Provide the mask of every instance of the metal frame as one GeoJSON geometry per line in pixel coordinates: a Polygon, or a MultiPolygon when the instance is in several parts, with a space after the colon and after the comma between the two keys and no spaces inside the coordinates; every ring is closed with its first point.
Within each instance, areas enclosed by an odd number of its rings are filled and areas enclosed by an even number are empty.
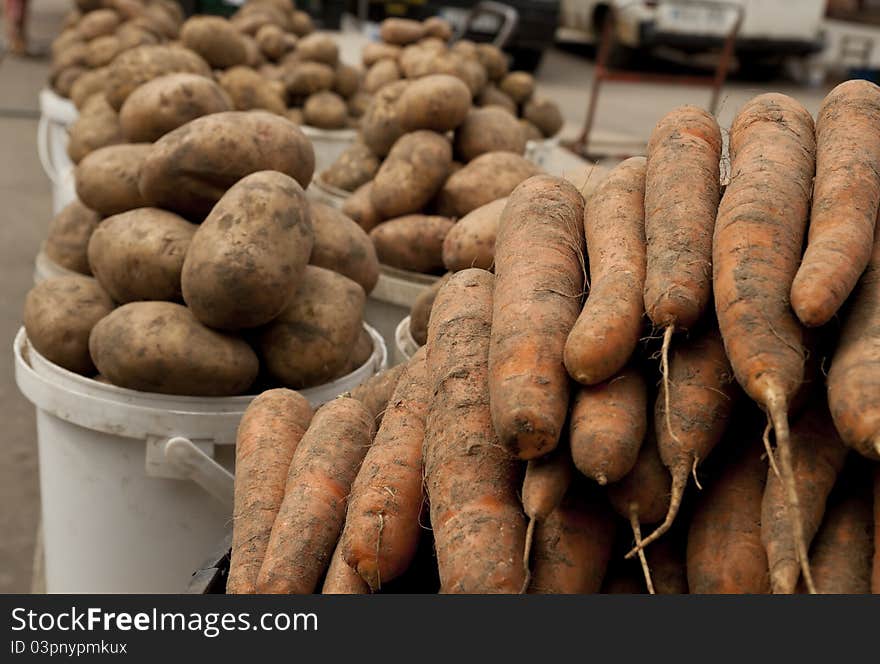
{"type": "Polygon", "coordinates": [[[491,43],[498,48],[503,50],[517,29],[519,22],[519,13],[511,6],[489,0],[485,0],[475,5],[464,22],[456,31],[452,41],[458,41],[465,36],[473,23],[483,15],[489,15],[497,17],[501,22],[500,28],[491,43]]]}

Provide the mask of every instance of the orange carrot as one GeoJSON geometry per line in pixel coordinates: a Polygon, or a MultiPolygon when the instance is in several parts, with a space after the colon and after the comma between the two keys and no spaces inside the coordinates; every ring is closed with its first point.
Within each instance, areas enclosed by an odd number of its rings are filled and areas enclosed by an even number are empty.
{"type": "Polygon", "coordinates": [[[819,110],[816,125],[816,172],[807,248],[791,288],[791,304],[799,319],[807,326],[821,326],[833,317],[852,291],[870,258],[880,196],[880,134],[876,131],[880,123],[880,87],[866,80],[850,80],[839,85],[826,96],[819,110]]]}
{"type": "Polygon", "coordinates": [[[369,446],[373,431],[373,417],[358,400],[346,397],[340,397],[326,404],[317,411],[308,430],[298,446],[291,462],[283,501],[274,523],[263,563],[257,581],[257,592],[264,593],[308,594],[313,592],[328,566],[344,522],[346,501],[358,469],[369,446]]]}
{"type": "Polygon", "coordinates": [[[370,594],[370,588],[357,572],[345,562],[341,554],[341,543],[336,546],[326,573],[322,589],[322,594],[370,594]]]}
{"type": "Polygon", "coordinates": [[[432,397],[427,416],[424,446],[425,485],[429,501],[442,593],[519,593],[525,578],[522,562],[526,529],[517,494],[520,476],[518,465],[500,444],[493,429],[487,396],[489,383],[488,361],[492,312],[493,276],[482,269],[468,269],[453,275],[436,296],[429,325],[427,352],[427,364],[432,397]]]}
{"type": "Polygon", "coordinates": [[[569,182],[549,176],[535,176],[521,183],[510,196],[503,212],[495,250],[496,277],[489,363],[489,391],[492,419],[501,444],[521,459],[531,459],[547,453],[557,445],[568,409],[569,382],[562,359],[566,336],[577,318],[584,286],[584,236],[582,231],[583,197],[569,182]]]}
{"type": "Polygon", "coordinates": [[[227,590],[231,594],[250,594],[256,591],[257,577],[264,558],[272,527],[282,502],[290,463],[296,449],[312,418],[312,410],[307,400],[297,392],[282,388],[262,392],[247,408],[239,425],[236,441],[236,465],[233,520],[233,539],[227,590]]]}

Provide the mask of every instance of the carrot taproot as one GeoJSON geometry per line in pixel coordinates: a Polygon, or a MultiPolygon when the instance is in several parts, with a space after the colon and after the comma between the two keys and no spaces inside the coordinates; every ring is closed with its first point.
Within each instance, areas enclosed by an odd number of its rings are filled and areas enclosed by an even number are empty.
{"type": "Polygon", "coordinates": [[[312,418],[312,410],[307,400],[296,391],[280,388],[264,392],[250,403],[242,417],[236,436],[236,465],[233,518],[233,536],[227,592],[231,594],[251,594],[256,592],[257,577],[265,555],[273,524],[283,500],[286,480],[293,455],[312,418]]]}
{"type": "Polygon", "coordinates": [[[837,348],[833,355],[828,375],[828,401],[835,426],[846,444],[868,458],[880,461],[880,225],[878,223],[870,262],[853,295],[843,325],[837,348]]]}
{"type": "Polygon", "coordinates": [[[800,564],[808,589],[813,590],[792,467],[788,420],[789,406],[804,377],[804,331],[788,303],[791,284],[798,267],[806,227],[814,166],[815,142],[812,117],[798,102],[782,94],[770,93],[755,97],[740,109],[730,129],[731,180],[720,203],[713,241],[713,276],[716,313],[725,348],[737,380],[751,398],[765,409],[775,432],[778,455],[800,564]]]}
{"type": "Polygon", "coordinates": [[[375,375],[353,389],[350,394],[351,397],[361,402],[372,415],[376,423],[376,428],[380,425],[387,405],[404,369],[404,365],[398,365],[387,369],[375,375]]]}
{"type": "Polygon", "coordinates": [[[880,466],[876,466],[873,477],[873,506],[874,528],[874,551],[872,567],[871,586],[871,592],[874,594],[880,594],[880,466]]]}
{"type": "Polygon", "coordinates": [[[494,428],[503,446],[521,459],[531,459],[547,453],[557,445],[567,414],[569,395],[569,379],[562,361],[565,340],[578,315],[584,286],[584,235],[582,230],[583,198],[573,185],[559,178],[539,175],[522,182],[511,194],[503,211],[496,243],[494,304],[489,359],[489,395],[494,428]]]}
{"type": "Polygon", "coordinates": [[[383,583],[400,576],[409,566],[417,550],[420,533],[419,516],[423,501],[422,457],[429,392],[424,346],[408,362],[386,409],[381,425],[354,481],[341,540],[342,554],[345,560],[374,591],[380,589],[383,583]]]}
{"type": "Polygon", "coordinates": [[[526,577],[522,561],[526,528],[517,493],[521,476],[519,464],[500,444],[493,428],[488,400],[489,386],[488,363],[492,314],[493,275],[481,269],[468,269],[453,275],[441,289],[435,300],[429,324],[427,351],[427,366],[432,397],[428,410],[424,443],[425,484],[430,506],[430,519],[434,534],[438,569],[443,593],[519,593],[526,577]]]}
{"type": "MultiPolygon", "coordinates": [[[[805,544],[809,547],[822,521],[828,497],[843,467],[847,451],[835,430],[825,403],[815,403],[793,424],[791,438],[793,470],[801,508],[801,517],[805,544]]],[[[771,469],[768,474],[762,502],[761,519],[761,538],[766,551],[769,565],[771,589],[776,594],[792,594],[796,589],[800,572],[793,532],[787,514],[786,492],[780,477],[771,469]]]]}
{"type": "Polygon", "coordinates": [[[629,473],[635,463],[647,430],[647,386],[641,373],[635,367],[627,367],[611,379],[595,385],[578,387],[573,398],[569,435],[572,459],[578,470],[601,485],[617,482],[629,473]]]}
{"type": "Polygon", "coordinates": [[[644,211],[646,161],[644,157],[633,157],[616,166],[598,187],[585,211],[583,219],[589,263],[590,290],[584,306],[565,342],[564,353],[565,366],[571,376],[580,383],[591,385],[607,380],[619,372],[631,358],[640,337],[644,307],[643,293],[646,269],[644,211]]]}
{"type": "Polygon", "coordinates": [[[835,87],[824,99],[818,113],[816,124],[816,171],[807,247],[791,288],[791,305],[801,322],[811,327],[825,324],[836,314],[855,286],[861,274],[869,262],[880,197],[880,134],[876,131],[880,123],[880,87],[866,80],[849,80],[835,87]]]}
{"type": "Polygon", "coordinates": [[[346,563],[341,554],[341,541],[337,545],[331,557],[330,563],[325,576],[321,592],[323,594],[369,594],[371,591],[369,586],[353,568],[346,563]]]}
{"type": "Polygon", "coordinates": [[[347,498],[358,469],[369,446],[373,431],[373,417],[360,402],[350,397],[339,397],[323,406],[316,412],[291,461],[283,500],[274,524],[257,582],[257,591],[266,594],[312,594],[328,566],[343,526],[347,498]]]}

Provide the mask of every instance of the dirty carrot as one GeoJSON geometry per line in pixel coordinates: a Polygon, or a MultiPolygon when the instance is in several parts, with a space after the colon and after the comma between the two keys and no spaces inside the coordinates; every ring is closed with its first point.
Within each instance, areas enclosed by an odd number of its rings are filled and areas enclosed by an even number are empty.
{"type": "Polygon", "coordinates": [[[404,365],[397,365],[377,374],[352,390],[350,396],[362,403],[373,416],[377,427],[381,423],[384,411],[391,396],[404,369],[404,365]]]}
{"type": "Polygon", "coordinates": [[[341,543],[336,546],[332,555],[330,564],[327,570],[321,592],[325,594],[370,594],[370,588],[357,572],[345,562],[341,554],[341,543]]]}

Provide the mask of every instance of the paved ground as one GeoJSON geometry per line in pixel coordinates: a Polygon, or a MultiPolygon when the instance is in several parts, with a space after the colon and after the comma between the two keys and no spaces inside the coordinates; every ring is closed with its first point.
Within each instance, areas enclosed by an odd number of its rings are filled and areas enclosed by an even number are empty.
{"type": "MultiPolygon", "coordinates": [[[[15,60],[7,58],[0,60],[0,271],[0,401],[4,415],[0,444],[0,593],[29,591],[34,540],[39,508],[33,407],[19,394],[14,382],[10,344],[20,324],[22,300],[32,282],[33,259],[46,229],[50,213],[49,184],[40,167],[35,148],[37,93],[47,76],[48,64],[45,60],[15,60]]],[[[653,124],[667,111],[681,103],[707,104],[707,90],[671,86],[610,84],[603,90],[596,119],[596,138],[637,143],[646,141],[653,124]]],[[[587,59],[556,50],[547,55],[538,74],[540,91],[561,103],[566,121],[564,137],[575,137],[583,119],[593,66],[587,59]]],[[[762,84],[734,83],[726,86],[719,114],[723,126],[728,126],[737,107],[752,95],[771,89],[794,95],[814,114],[825,91],[799,88],[783,83],[762,84]]],[[[59,28],[68,0],[32,0],[33,30],[36,46],[44,48],[59,28]]]]}

